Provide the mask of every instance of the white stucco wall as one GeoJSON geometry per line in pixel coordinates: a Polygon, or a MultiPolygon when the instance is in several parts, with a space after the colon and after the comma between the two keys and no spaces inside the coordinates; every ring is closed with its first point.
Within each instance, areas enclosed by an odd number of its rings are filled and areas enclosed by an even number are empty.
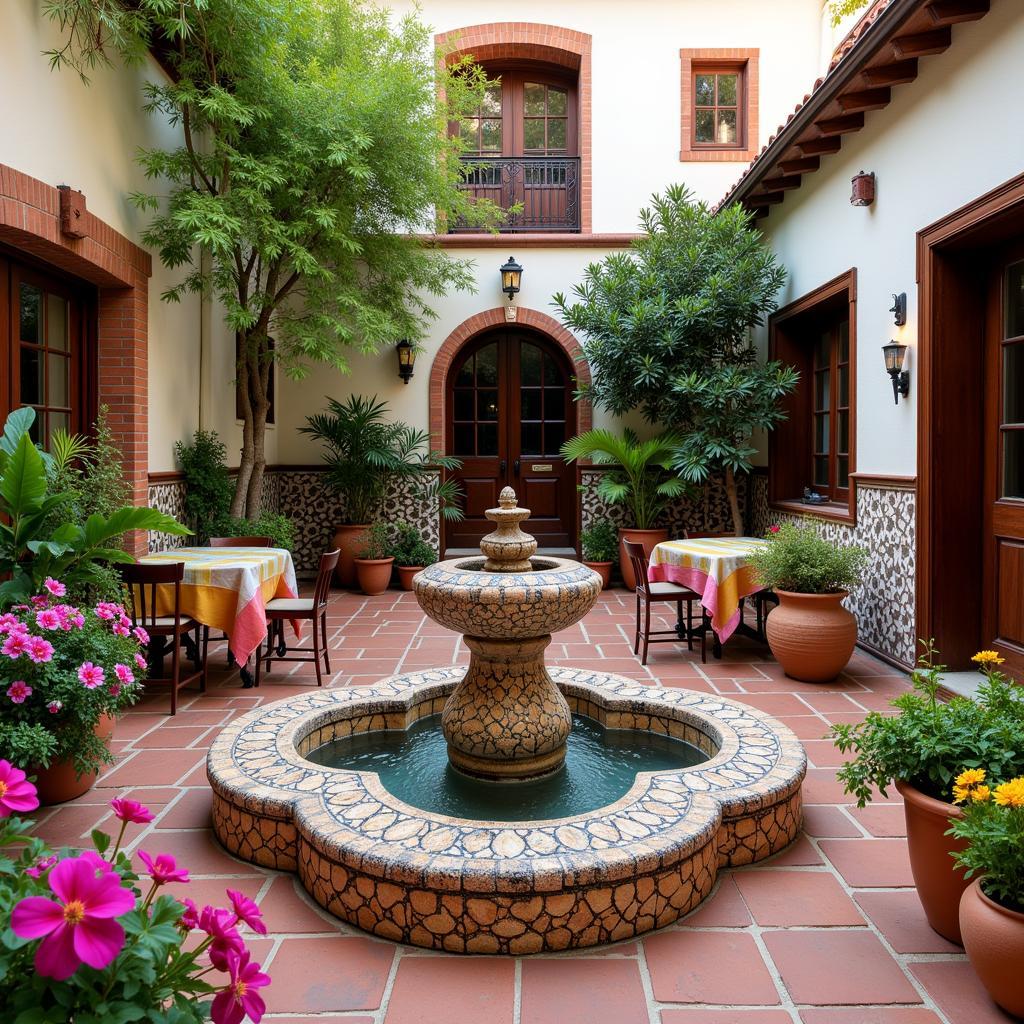
{"type": "MultiPolygon", "coordinates": [[[[759,224],[789,270],[789,279],[779,301],[785,304],[854,266],[857,270],[857,471],[898,475],[916,475],[916,415],[918,395],[914,350],[917,333],[916,232],[1024,170],[1024,135],[1013,99],[1024,93],[1024,6],[1014,0],[998,0],[982,21],[954,26],[952,47],[942,55],[920,59],[918,80],[893,89],[893,102],[884,110],[868,113],[863,131],[845,137],[841,152],[822,159],[822,169],[812,174],[759,224]],[[906,363],[911,375],[911,394],[895,406],[880,347],[892,338],[910,346],[906,363]],[[861,169],[877,174],[877,199],[871,208],[850,206],[850,178],[861,169]],[[889,312],[894,291],[908,294],[908,324],[897,329],[889,312]]],[[[968,416],[976,413],[975,396],[965,396],[968,416]]]]}

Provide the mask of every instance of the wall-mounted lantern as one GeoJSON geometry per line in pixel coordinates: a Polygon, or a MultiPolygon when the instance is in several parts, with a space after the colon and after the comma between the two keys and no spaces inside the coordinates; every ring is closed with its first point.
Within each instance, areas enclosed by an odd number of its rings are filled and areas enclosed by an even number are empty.
{"type": "Polygon", "coordinates": [[[404,383],[408,384],[409,380],[413,377],[416,351],[410,341],[406,339],[403,339],[396,344],[396,351],[398,356],[399,370],[399,376],[404,383]]]}
{"type": "Polygon", "coordinates": [[[852,177],[852,191],[850,201],[852,205],[860,207],[870,206],[874,202],[876,193],[876,180],[873,172],[866,172],[862,170],[852,177]]]}
{"type": "Polygon", "coordinates": [[[894,324],[897,326],[904,326],[907,321],[907,294],[904,292],[899,294],[893,293],[893,304],[888,311],[894,314],[894,324]]]}
{"type": "Polygon", "coordinates": [[[909,386],[910,377],[909,372],[903,369],[907,346],[891,340],[890,343],[882,347],[886,370],[891,379],[894,396],[894,402],[898,404],[900,395],[909,396],[909,386]]]}
{"type": "Polygon", "coordinates": [[[520,291],[523,267],[516,262],[514,258],[510,256],[507,262],[500,267],[502,291],[507,295],[510,303],[516,293],[520,291]]]}

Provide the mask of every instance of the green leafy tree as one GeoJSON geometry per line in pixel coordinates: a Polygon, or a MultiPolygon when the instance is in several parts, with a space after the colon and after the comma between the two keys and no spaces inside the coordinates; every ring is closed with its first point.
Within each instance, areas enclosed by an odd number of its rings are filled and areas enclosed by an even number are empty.
{"type": "Polygon", "coordinates": [[[846,17],[867,7],[873,0],[830,0],[828,5],[833,27],[836,26],[846,17]]]}
{"type": "Polygon", "coordinates": [[[228,517],[232,499],[232,484],[226,463],[226,447],[215,431],[196,430],[190,445],[180,441],[175,444],[175,452],[182,469],[186,491],[184,504],[187,520],[195,527],[198,543],[206,543],[217,528],[216,524],[228,517]]]}
{"type": "Polygon", "coordinates": [[[424,245],[410,233],[433,225],[439,216],[490,226],[501,214],[492,203],[474,201],[458,188],[464,144],[446,128],[480,103],[485,76],[469,59],[446,65],[431,52],[429,30],[412,14],[393,21],[386,10],[350,0],[47,0],[46,9],[64,30],[65,45],[49,54],[54,67],[69,64],[83,75],[115,56],[138,62],[152,46],[171,73],[170,80],[148,84],[146,109],[179,130],[179,146],[141,151],[140,160],[155,190],[130,197],[136,205],[154,215],[143,240],[184,276],[162,298],[176,302],[188,293],[214,294],[223,306],[238,347],[237,377],[243,414],[243,443],[231,514],[257,516],[265,464],[264,442],[271,366],[276,359],[296,378],[318,363],[346,371],[348,349],[370,353],[401,338],[419,339],[431,317],[430,297],[471,285],[470,263],[424,245]]]}
{"type": "Polygon", "coordinates": [[[618,416],[638,408],[650,422],[664,425],[679,438],[671,463],[683,480],[699,485],[717,473],[723,473],[736,533],[743,533],[735,475],[751,470],[752,434],[783,419],[778,401],[796,386],[798,373],[777,361],[759,362],[751,333],[776,306],[775,296],[786,276],[746,214],[737,204],[716,212],[705,202],[694,202],[690,190],[674,184],[640,213],[643,236],[626,252],[612,254],[587,268],[582,282],[574,290],[575,302],[558,293],[554,301],[566,326],[586,338],[585,349],[593,380],[580,393],[618,416]]]}

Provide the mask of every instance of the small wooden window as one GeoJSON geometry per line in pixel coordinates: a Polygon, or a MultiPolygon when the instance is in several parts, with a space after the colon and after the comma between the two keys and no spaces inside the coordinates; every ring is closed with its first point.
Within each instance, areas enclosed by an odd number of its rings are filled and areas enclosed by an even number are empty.
{"type": "Polygon", "coordinates": [[[482,101],[474,116],[463,118],[460,127],[460,134],[467,147],[467,155],[499,154],[503,153],[503,114],[502,85],[500,77],[486,86],[482,101]]]}
{"type": "Polygon", "coordinates": [[[694,107],[692,143],[694,147],[712,146],[745,149],[744,130],[745,124],[743,66],[730,69],[698,68],[693,72],[693,93],[694,107]]]}
{"type": "Polygon", "coordinates": [[[750,160],[755,156],[758,146],[758,49],[685,49],[680,51],[682,72],[681,105],[681,161],[713,161],[750,160]]]}
{"type": "Polygon", "coordinates": [[[849,352],[849,320],[841,316],[823,324],[814,345],[812,380],[812,461],[811,484],[817,491],[833,501],[846,502],[849,496],[849,445],[850,429],[849,385],[850,377],[849,352]]]}

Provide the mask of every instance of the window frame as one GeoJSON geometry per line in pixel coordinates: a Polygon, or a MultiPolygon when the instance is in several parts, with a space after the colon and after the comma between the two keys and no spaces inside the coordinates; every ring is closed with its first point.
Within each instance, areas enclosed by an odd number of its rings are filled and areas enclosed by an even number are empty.
{"type": "MultiPolygon", "coordinates": [[[[681,138],[680,161],[751,161],[758,152],[759,49],[730,48],[709,49],[680,49],[681,73],[681,105],[680,112],[681,138]],[[717,75],[737,73],[737,139],[736,143],[698,142],[696,138],[697,109],[696,80],[698,75],[717,75]]],[[[716,83],[715,107],[702,109],[719,109],[716,83]]]]}

